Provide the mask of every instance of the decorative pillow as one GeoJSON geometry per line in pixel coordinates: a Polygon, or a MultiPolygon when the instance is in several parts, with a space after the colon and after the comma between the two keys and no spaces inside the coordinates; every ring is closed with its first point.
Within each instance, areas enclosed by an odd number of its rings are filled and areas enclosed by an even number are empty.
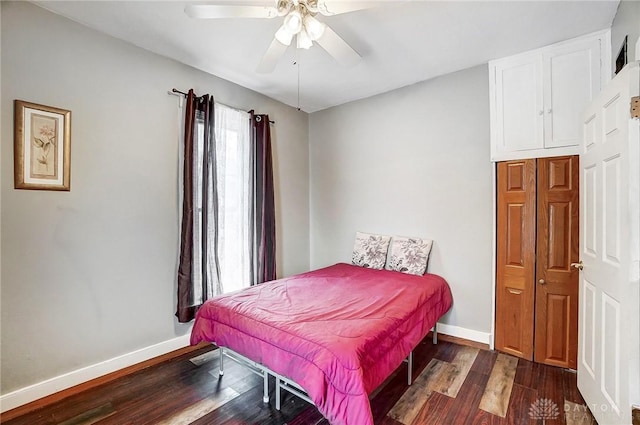
{"type": "Polygon", "coordinates": [[[390,256],[385,268],[388,270],[397,271],[410,274],[419,275],[423,275],[426,271],[428,259],[432,245],[432,240],[425,240],[416,238],[394,237],[390,249],[390,256]]]}
{"type": "Polygon", "coordinates": [[[352,257],[352,263],[358,266],[380,270],[384,268],[388,249],[391,238],[390,236],[370,234],[357,232],[352,257]]]}

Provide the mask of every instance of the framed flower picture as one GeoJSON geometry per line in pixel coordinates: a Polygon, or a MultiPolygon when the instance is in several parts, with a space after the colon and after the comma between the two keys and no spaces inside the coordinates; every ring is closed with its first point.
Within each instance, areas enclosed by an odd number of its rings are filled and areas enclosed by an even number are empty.
{"type": "Polygon", "coordinates": [[[14,104],[14,188],[19,189],[26,189],[70,191],[70,172],[71,112],[67,110],[16,100],[14,104]]]}

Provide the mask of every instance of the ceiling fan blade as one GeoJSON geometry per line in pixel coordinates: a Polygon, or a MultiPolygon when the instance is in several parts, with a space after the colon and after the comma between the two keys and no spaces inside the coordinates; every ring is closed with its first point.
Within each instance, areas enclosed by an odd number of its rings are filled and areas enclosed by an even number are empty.
{"type": "Polygon", "coordinates": [[[359,62],[362,57],[352,48],[337,34],[328,26],[326,26],[324,33],[316,42],[340,63],[346,66],[352,66],[359,62]]]}
{"type": "Polygon", "coordinates": [[[386,1],[379,1],[375,0],[371,1],[362,0],[358,1],[342,0],[330,0],[322,1],[318,1],[317,9],[322,15],[329,16],[346,13],[365,9],[369,9],[387,5],[392,2],[386,1]]]}
{"type": "Polygon", "coordinates": [[[195,4],[185,6],[185,14],[192,18],[212,19],[229,18],[273,18],[278,16],[277,8],[264,6],[236,5],[214,5],[195,4]]]}
{"type": "Polygon", "coordinates": [[[274,38],[274,39],[261,60],[261,61],[256,70],[256,72],[261,73],[271,73],[275,68],[278,63],[284,54],[288,47],[280,42],[274,38]]]}

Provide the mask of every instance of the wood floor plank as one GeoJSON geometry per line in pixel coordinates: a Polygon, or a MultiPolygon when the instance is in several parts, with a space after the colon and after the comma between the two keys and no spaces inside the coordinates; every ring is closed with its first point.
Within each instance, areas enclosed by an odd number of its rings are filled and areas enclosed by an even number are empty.
{"type": "Polygon", "coordinates": [[[187,425],[215,410],[229,401],[239,396],[240,394],[231,388],[225,388],[212,396],[198,402],[189,406],[183,410],[174,414],[168,418],[159,422],[158,425],[187,425]]]}
{"type": "Polygon", "coordinates": [[[531,408],[533,403],[538,399],[538,395],[537,391],[517,384],[514,384],[513,386],[506,418],[509,424],[516,425],[536,425],[538,421],[531,416],[531,408]]]}
{"type": "Polygon", "coordinates": [[[421,408],[431,394],[434,383],[440,381],[445,370],[453,368],[450,364],[436,359],[433,359],[425,369],[404,393],[387,415],[393,419],[406,425],[411,425],[418,414],[421,408]]]}
{"type": "Polygon", "coordinates": [[[504,354],[499,354],[497,358],[490,376],[480,404],[480,409],[498,416],[504,418],[506,415],[512,388],[514,381],[518,359],[512,356],[504,354]]]}
{"type": "Polygon", "coordinates": [[[226,382],[214,380],[206,373],[199,373],[197,368],[187,361],[193,369],[175,379],[166,382],[153,388],[147,389],[143,399],[136,397],[119,397],[113,401],[117,409],[133,423],[138,424],[159,422],[191,405],[210,397],[214,397],[220,392],[227,388],[226,382]]]}
{"type": "Polygon", "coordinates": [[[214,360],[215,359],[219,359],[219,349],[215,349],[191,358],[190,357],[189,361],[196,366],[200,366],[204,364],[214,360]]]}
{"type": "Polygon", "coordinates": [[[378,420],[375,420],[374,423],[376,425],[402,425],[402,424],[387,416],[385,416],[378,420]]]}
{"type": "Polygon", "coordinates": [[[528,388],[536,388],[544,378],[542,374],[546,366],[541,364],[528,361],[523,359],[519,359],[516,372],[516,375],[514,379],[514,383],[528,388]]]}
{"type": "Polygon", "coordinates": [[[454,399],[437,392],[432,392],[424,404],[420,408],[411,425],[442,425],[448,423],[443,420],[450,410],[453,403],[454,399]]]}
{"type": "Polygon", "coordinates": [[[494,351],[484,350],[480,350],[472,367],[471,370],[472,371],[488,375],[492,372],[493,366],[498,355],[498,353],[494,351]]]}
{"type": "Polygon", "coordinates": [[[286,422],[285,418],[281,412],[276,411],[272,405],[262,403],[262,386],[261,385],[252,389],[229,401],[214,411],[192,422],[192,425],[237,425],[280,423],[286,422]],[[277,422],[272,421],[277,420],[277,422]]]}
{"type": "Polygon", "coordinates": [[[565,421],[566,425],[597,425],[597,424],[594,418],[586,405],[574,403],[565,399],[564,413],[565,415],[565,421]]]}
{"type": "Polygon", "coordinates": [[[558,367],[547,367],[543,369],[543,384],[538,390],[538,394],[539,398],[549,400],[557,406],[560,413],[559,418],[564,417],[564,405],[565,399],[564,395],[563,374],[563,369],[558,367]]]}
{"type": "Polygon", "coordinates": [[[323,418],[322,414],[313,406],[309,406],[309,407],[305,409],[302,413],[292,420],[287,422],[287,425],[303,425],[316,424],[322,420],[323,418]]]}
{"type": "MultiPolygon", "coordinates": [[[[251,374],[240,380],[235,380],[231,382],[227,382],[227,385],[239,393],[245,392],[257,386],[263,386],[263,379],[258,376],[254,374],[251,374]]],[[[275,385],[275,380],[274,382],[270,385],[275,385]]]]}
{"type": "Polygon", "coordinates": [[[454,367],[449,369],[447,374],[442,373],[442,379],[438,382],[439,386],[432,389],[443,394],[454,398],[457,397],[458,393],[470,370],[480,349],[463,346],[461,346],[451,364],[454,367]]]}
{"type": "Polygon", "coordinates": [[[498,416],[492,414],[483,410],[478,409],[476,415],[470,423],[472,425],[511,425],[505,419],[498,416]]]}
{"type": "Polygon", "coordinates": [[[463,425],[471,423],[477,411],[481,399],[483,395],[483,391],[490,376],[470,371],[457,396],[452,403],[447,414],[442,423],[445,424],[457,425],[458,424],[463,425]]]}
{"type": "Polygon", "coordinates": [[[116,413],[111,403],[107,403],[103,405],[93,409],[91,409],[73,418],[64,421],[59,423],[59,425],[90,425],[102,420],[116,413]]]}
{"type": "Polygon", "coordinates": [[[228,362],[225,365],[225,374],[221,376],[216,365],[212,370],[208,370],[209,378],[212,383],[220,383],[221,385],[233,387],[236,391],[241,392],[246,391],[254,386],[246,387],[240,390],[240,386],[250,378],[256,377],[261,384],[262,379],[256,375],[249,369],[236,363],[228,362]]]}
{"type": "Polygon", "coordinates": [[[462,346],[457,346],[453,344],[447,343],[438,343],[435,347],[435,351],[434,358],[450,363],[453,361],[457,353],[457,350],[462,346]]]}

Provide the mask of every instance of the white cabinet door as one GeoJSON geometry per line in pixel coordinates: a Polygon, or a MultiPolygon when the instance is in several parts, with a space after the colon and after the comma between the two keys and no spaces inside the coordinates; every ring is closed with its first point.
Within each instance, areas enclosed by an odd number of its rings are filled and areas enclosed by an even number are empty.
{"type": "Polygon", "coordinates": [[[580,145],[581,135],[581,112],[590,102],[600,89],[600,39],[592,39],[552,48],[543,55],[544,67],[544,148],[554,148],[580,145]]]}
{"type": "Polygon", "coordinates": [[[495,82],[496,132],[497,142],[495,147],[498,152],[509,152],[535,149],[543,147],[542,121],[543,117],[542,62],[541,55],[520,55],[512,60],[504,60],[495,66],[495,82]]]}

